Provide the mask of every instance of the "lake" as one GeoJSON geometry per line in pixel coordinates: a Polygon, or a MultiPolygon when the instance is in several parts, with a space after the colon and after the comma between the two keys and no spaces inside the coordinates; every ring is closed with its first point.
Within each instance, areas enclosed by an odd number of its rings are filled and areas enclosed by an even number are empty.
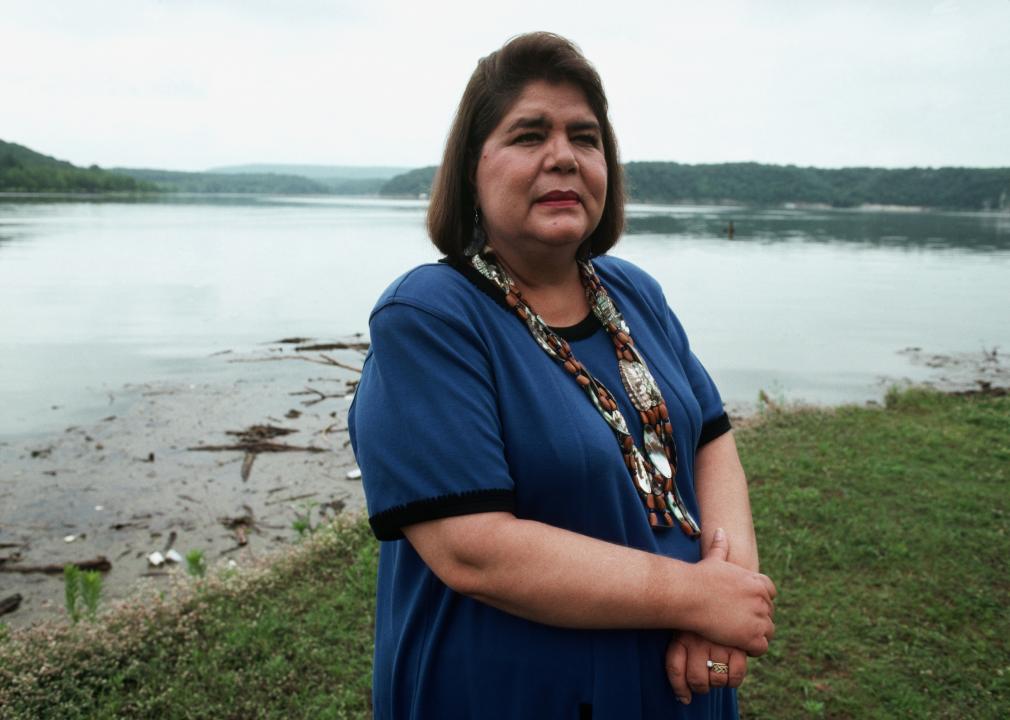
{"type": "MultiPolygon", "coordinates": [[[[0,437],[52,432],[74,422],[95,421],[129,394],[128,385],[152,381],[211,382],[242,376],[284,376],[286,363],[228,365],[216,352],[251,349],[291,335],[329,340],[367,331],[367,314],[381,291],[410,266],[438,258],[424,233],[424,202],[330,197],[237,197],[233,198],[177,198],[156,202],[1,200],[0,205],[0,437]]],[[[1010,346],[1010,216],[990,214],[631,205],[627,234],[613,252],[647,268],[659,281],[729,405],[746,409],[762,389],[778,400],[832,404],[878,400],[891,382],[932,379],[938,370],[911,361],[905,349],[963,357],[1010,346]],[[736,232],[731,240],[725,231],[731,220],[736,232]]]]}

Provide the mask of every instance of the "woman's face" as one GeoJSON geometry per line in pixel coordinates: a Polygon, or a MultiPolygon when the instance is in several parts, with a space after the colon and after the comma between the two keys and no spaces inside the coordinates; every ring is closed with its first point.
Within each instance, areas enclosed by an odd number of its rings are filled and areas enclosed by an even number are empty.
{"type": "Polygon", "coordinates": [[[485,230],[492,246],[500,252],[507,249],[515,253],[539,253],[551,249],[573,253],[596,227],[602,215],[607,191],[607,168],[599,124],[581,89],[574,85],[533,81],[526,85],[519,97],[487,139],[482,147],[475,174],[477,197],[485,230]]]}

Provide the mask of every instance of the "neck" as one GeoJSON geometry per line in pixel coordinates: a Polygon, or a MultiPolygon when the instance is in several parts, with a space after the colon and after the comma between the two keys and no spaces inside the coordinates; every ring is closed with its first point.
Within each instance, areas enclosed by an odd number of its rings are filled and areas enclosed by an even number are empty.
{"type": "Polygon", "coordinates": [[[543,319],[548,325],[562,327],[574,325],[583,320],[590,310],[583,287],[579,269],[574,253],[544,253],[534,256],[506,251],[502,252],[492,244],[498,262],[511,277],[529,304],[543,319]]]}
{"type": "Polygon", "coordinates": [[[500,247],[491,242],[492,248],[499,262],[517,283],[523,292],[549,291],[553,289],[565,289],[577,285],[581,286],[578,267],[574,252],[543,251],[534,253],[518,252],[508,246],[500,247]]]}

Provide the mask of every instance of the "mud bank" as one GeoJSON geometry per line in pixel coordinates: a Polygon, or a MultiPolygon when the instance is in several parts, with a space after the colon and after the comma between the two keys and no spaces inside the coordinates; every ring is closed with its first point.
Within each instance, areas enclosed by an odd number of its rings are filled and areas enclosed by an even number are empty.
{"type": "Polygon", "coordinates": [[[209,565],[232,561],[240,565],[298,538],[292,523],[307,515],[313,524],[336,513],[360,510],[365,505],[359,480],[347,477],[355,468],[346,426],[346,413],[363,355],[361,346],[295,353],[292,342],[245,354],[222,353],[220,360],[235,369],[229,382],[209,384],[150,383],[121,389],[130,399],[118,413],[44,437],[0,442],[0,601],[20,594],[20,605],[0,619],[14,629],[64,615],[62,574],[42,572],[43,568],[105,559],[112,567],[104,574],[103,603],[127,596],[139,583],[165,584],[171,572],[186,572],[169,564],[153,567],[147,557],[153,552],[202,550],[209,565]],[[280,349],[295,361],[273,380],[243,381],[244,363],[279,360],[280,349]]]}

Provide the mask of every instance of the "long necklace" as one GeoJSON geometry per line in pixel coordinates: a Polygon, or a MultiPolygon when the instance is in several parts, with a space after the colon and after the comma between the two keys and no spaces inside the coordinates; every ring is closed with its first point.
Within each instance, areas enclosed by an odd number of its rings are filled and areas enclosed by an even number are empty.
{"type": "Polygon", "coordinates": [[[637,445],[612,393],[575,358],[568,343],[549,327],[523,297],[513,280],[491,253],[478,252],[469,259],[475,269],[504,292],[507,304],[526,325],[537,344],[573,377],[614,433],[633,483],[646,508],[652,528],[673,527],[675,520],[683,532],[692,538],[700,536],[700,527],[688,510],[676,485],[676,447],[668,411],[660,390],[640,353],[636,349],[627,324],[601,283],[590,261],[579,262],[580,277],[593,313],[608,332],[614,345],[620,376],[628,397],[639,414],[643,424],[642,451],[637,445]]]}

